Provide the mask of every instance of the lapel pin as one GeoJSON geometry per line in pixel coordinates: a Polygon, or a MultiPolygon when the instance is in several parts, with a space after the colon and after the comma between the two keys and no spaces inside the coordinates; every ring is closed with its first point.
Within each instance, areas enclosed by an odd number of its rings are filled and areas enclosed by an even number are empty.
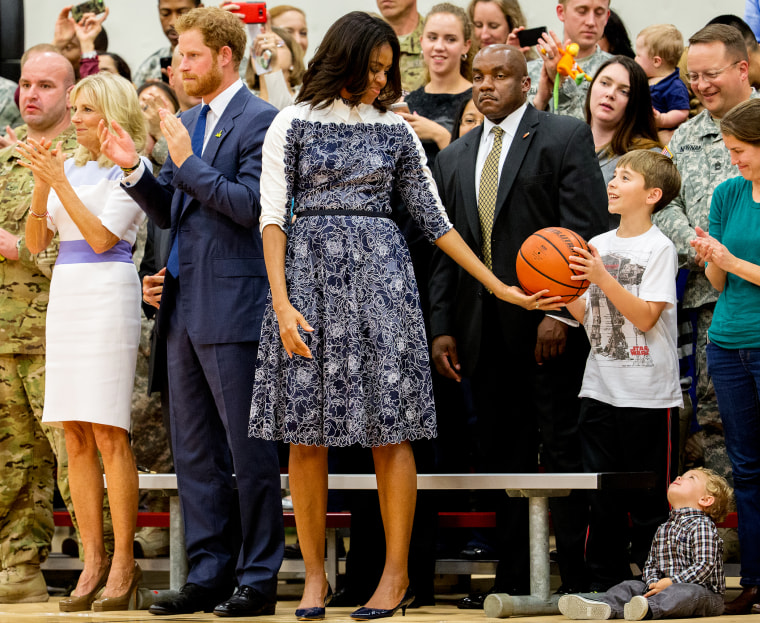
{"type": "Polygon", "coordinates": [[[528,137],[530,133],[531,132],[527,132],[521,137],[524,139],[528,137]]]}
{"type": "Polygon", "coordinates": [[[217,138],[221,138],[222,136],[223,131],[221,129],[219,132],[215,134],[216,139],[217,138]]]}

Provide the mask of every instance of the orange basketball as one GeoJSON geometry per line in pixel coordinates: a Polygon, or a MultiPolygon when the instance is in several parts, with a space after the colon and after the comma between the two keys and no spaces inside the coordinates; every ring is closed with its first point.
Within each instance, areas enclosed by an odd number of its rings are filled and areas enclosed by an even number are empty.
{"type": "Polygon", "coordinates": [[[569,278],[578,273],[569,268],[569,256],[574,255],[573,246],[588,250],[588,245],[584,239],[571,230],[559,227],[550,227],[539,230],[527,238],[521,247],[516,260],[517,277],[525,293],[532,294],[548,288],[549,292],[546,296],[561,296],[564,303],[569,303],[582,295],[590,285],[587,280],[575,281],[569,278]]]}

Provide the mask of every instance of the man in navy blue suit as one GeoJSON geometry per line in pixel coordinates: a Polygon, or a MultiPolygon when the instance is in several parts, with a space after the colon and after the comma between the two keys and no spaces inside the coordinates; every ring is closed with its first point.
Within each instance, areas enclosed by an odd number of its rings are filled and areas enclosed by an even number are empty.
{"type": "Polygon", "coordinates": [[[245,31],[238,17],[217,8],[197,8],[184,15],[176,24],[182,61],[178,68],[187,94],[202,97],[203,103],[177,118],[163,110],[161,126],[171,154],[157,179],[142,166],[129,136],[115,124],[111,133],[102,126],[103,152],[125,170],[124,187],[159,227],[171,227],[172,243],[157,322],[167,341],[172,439],[189,563],[188,580],[177,596],[152,604],[152,614],[167,615],[213,610],[217,616],[252,616],[275,613],[277,575],[284,550],[278,461],[275,443],[247,437],[248,421],[261,321],[268,286],[258,225],[260,206],[259,182],[263,139],[277,110],[249,93],[237,75],[246,45],[245,31]]]}

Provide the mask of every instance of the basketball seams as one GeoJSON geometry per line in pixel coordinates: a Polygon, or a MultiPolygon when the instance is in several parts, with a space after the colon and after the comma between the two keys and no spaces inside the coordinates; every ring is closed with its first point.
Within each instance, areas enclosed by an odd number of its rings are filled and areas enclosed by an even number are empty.
{"type": "Polygon", "coordinates": [[[568,256],[573,253],[573,247],[588,249],[586,242],[572,230],[556,227],[549,227],[538,231],[528,237],[519,250],[516,262],[518,280],[525,291],[530,294],[546,289],[551,292],[546,296],[559,296],[563,302],[568,303],[580,297],[589,286],[587,280],[569,283],[560,280],[580,273],[571,269],[568,256]],[[566,272],[566,274],[553,277],[549,272],[566,272]],[[523,247],[534,255],[532,263],[523,247]],[[523,281],[530,283],[533,288],[525,288],[523,281]],[[533,264],[544,266],[543,270],[533,264]],[[519,279],[521,271],[523,279],[519,279]],[[552,239],[558,238],[559,242],[552,239]]]}

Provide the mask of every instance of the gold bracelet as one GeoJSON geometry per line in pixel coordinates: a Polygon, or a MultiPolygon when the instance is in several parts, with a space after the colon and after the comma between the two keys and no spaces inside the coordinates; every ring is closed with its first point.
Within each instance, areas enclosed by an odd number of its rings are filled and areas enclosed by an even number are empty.
{"type": "Polygon", "coordinates": [[[49,214],[47,211],[43,214],[38,214],[32,210],[30,209],[29,211],[31,216],[32,216],[38,219],[42,220],[47,218],[49,214]]]}

